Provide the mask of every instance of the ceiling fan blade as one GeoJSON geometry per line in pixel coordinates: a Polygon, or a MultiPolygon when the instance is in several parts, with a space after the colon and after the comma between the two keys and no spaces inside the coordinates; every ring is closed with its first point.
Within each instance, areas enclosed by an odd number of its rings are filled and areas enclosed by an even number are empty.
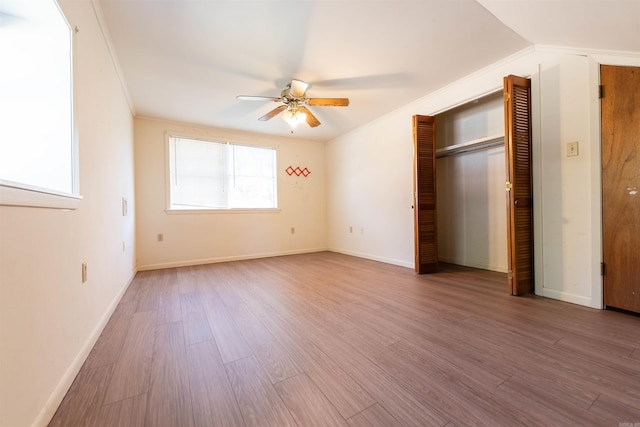
{"type": "Polygon", "coordinates": [[[252,96],[240,95],[236,97],[239,100],[261,101],[272,101],[276,102],[281,101],[281,98],[276,97],[258,96],[252,96]]]}
{"type": "Polygon", "coordinates": [[[274,117],[287,108],[287,106],[286,105],[282,105],[278,107],[277,107],[258,119],[258,120],[262,121],[266,121],[269,120],[274,117]]]}
{"type": "Polygon", "coordinates": [[[310,127],[316,127],[320,125],[322,123],[305,107],[298,107],[298,110],[306,114],[306,121],[310,127]]]}
{"type": "Polygon", "coordinates": [[[293,97],[303,97],[307,89],[308,85],[308,83],[298,80],[293,80],[291,81],[291,85],[290,92],[293,97]]]}
{"type": "Polygon", "coordinates": [[[308,98],[308,104],[314,106],[349,106],[349,98],[308,98]]]}

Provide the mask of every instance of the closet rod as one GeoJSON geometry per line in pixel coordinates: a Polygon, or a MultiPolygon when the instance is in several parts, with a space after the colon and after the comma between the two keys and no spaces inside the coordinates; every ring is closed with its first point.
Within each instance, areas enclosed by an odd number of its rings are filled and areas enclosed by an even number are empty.
{"type": "Polygon", "coordinates": [[[496,136],[486,137],[460,144],[458,144],[436,150],[436,158],[444,157],[475,151],[482,150],[502,145],[504,145],[504,136],[496,136]]]}

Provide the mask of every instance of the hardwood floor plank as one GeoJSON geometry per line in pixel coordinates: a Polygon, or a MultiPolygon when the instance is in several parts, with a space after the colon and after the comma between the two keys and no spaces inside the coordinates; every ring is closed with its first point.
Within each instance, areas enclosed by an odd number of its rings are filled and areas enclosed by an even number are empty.
{"type": "Polygon", "coordinates": [[[99,417],[109,378],[112,370],[112,366],[103,366],[98,368],[86,369],[82,369],[77,376],[50,423],[49,427],[59,427],[76,426],[80,427],[96,425],[100,419],[99,417]]]}
{"type": "Polygon", "coordinates": [[[272,383],[278,382],[301,373],[302,369],[298,365],[287,353],[280,343],[271,333],[256,317],[248,306],[234,288],[223,284],[215,287],[217,292],[245,340],[251,349],[254,355],[269,377],[272,383]]]}
{"type": "Polygon", "coordinates": [[[165,279],[163,289],[159,296],[158,309],[158,324],[173,323],[182,321],[182,314],[180,296],[180,290],[177,284],[175,284],[175,270],[172,270],[172,273],[169,279],[174,283],[167,283],[167,279],[165,279]]]}
{"type": "Polygon", "coordinates": [[[303,427],[320,427],[341,426],[346,427],[347,423],[308,376],[304,374],[301,374],[296,376],[289,378],[274,385],[280,396],[291,413],[298,426],[303,427]]]}
{"type": "Polygon", "coordinates": [[[437,402],[426,402],[421,393],[416,393],[408,389],[379,367],[359,352],[354,352],[352,347],[336,336],[321,329],[301,316],[295,319],[287,319],[287,327],[297,332],[302,339],[311,341],[346,371],[363,387],[365,391],[388,410],[394,417],[407,426],[444,425],[448,420],[438,408],[437,402]]]}
{"type": "Polygon", "coordinates": [[[121,352],[126,339],[128,326],[135,311],[137,305],[136,301],[121,302],[118,305],[83,365],[86,369],[114,364],[117,360],[121,352]]]}
{"type": "Polygon", "coordinates": [[[564,400],[557,400],[555,396],[548,394],[546,389],[539,388],[515,375],[496,388],[496,394],[506,401],[513,405],[518,405],[522,410],[527,412],[529,419],[529,425],[548,426],[566,426],[570,425],[589,426],[604,426],[609,424],[604,419],[564,400]]]}
{"type": "Polygon", "coordinates": [[[187,347],[187,356],[189,372],[189,380],[191,389],[195,426],[206,427],[241,427],[245,425],[229,381],[217,347],[213,340],[203,341],[187,347]]]}
{"type": "Polygon", "coordinates": [[[332,359],[313,343],[304,339],[288,328],[285,321],[275,313],[259,313],[259,317],[263,323],[279,340],[281,344],[314,382],[345,419],[358,413],[376,402],[353,378],[332,359]]]}
{"type": "Polygon", "coordinates": [[[158,325],[156,332],[148,400],[146,411],[145,425],[149,427],[165,427],[180,426],[189,427],[194,425],[191,394],[190,390],[183,330],[181,322],[158,325]]]}
{"type": "Polygon", "coordinates": [[[190,266],[180,267],[176,269],[176,284],[178,287],[180,294],[190,293],[197,292],[198,288],[199,288],[198,277],[203,275],[203,271],[208,269],[210,267],[208,266],[197,265],[199,266],[190,266]]]}
{"type": "Polygon", "coordinates": [[[164,270],[154,270],[150,271],[144,271],[139,273],[141,279],[137,288],[137,297],[138,304],[136,312],[155,311],[158,309],[160,298],[160,294],[162,291],[162,285],[163,281],[162,278],[165,273],[164,270]]]}
{"type": "Polygon", "coordinates": [[[211,331],[207,317],[205,313],[204,308],[200,301],[198,292],[185,292],[180,295],[180,301],[186,345],[190,345],[196,343],[213,339],[213,335],[211,331]]]}
{"type": "Polygon", "coordinates": [[[110,379],[105,398],[105,405],[144,393],[148,391],[155,336],[156,312],[152,311],[144,311],[132,315],[126,338],[110,379]]]}
{"type": "Polygon", "coordinates": [[[223,362],[226,363],[244,358],[252,355],[252,351],[220,298],[216,295],[212,294],[206,294],[201,300],[209,325],[221,354],[223,362]]]}
{"type": "Polygon", "coordinates": [[[254,355],[265,371],[273,384],[299,374],[303,372],[302,368],[287,353],[280,344],[263,324],[256,319],[245,318],[238,323],[241,332],[252,349],[254,355]]]}
{"type": "Polygon", "coordinates": [[[485,366],[480,363],[476,363],[472,356],[468,355],[474,350],[469,349],[467,353],[459,355],[452,351],[447,352],[442,349],[436,349],[434,345],[417,345],[411,340],[403,340],[390,346],[390,350],[399,357],[410,360],[414,363],[420,365],[436,366],[444,371],[458,372],[480,383],[490,387],[496,387],[511,376],[485,366]]]}
{"type": "Polygon", "coordinates": [[[590,337],[585,337],[577,335],[565,337],[555,343],[555,346],[575,352],[586,356],[590,358],[597,358],[601,361],[606,361],[606,363],[610,363],[615,360],[620,365],[626,365],[633,364],[629,367],[633,370],[634,363],[628,359],[635,349],[634,347],[627,345],[615,345],[608,342],[590,337]]]}
{"type": "Polygon", "coordinates": [[[416,275],[411,269],[329,252],[304,254],[137,273],[51,422],[55,426],[215,426],[329,424],[404,426],[525,425],[529,426],[608,425],[640,421],[640,318],[618,312],[597,310],[535,296],[515,297],[507,295],[505,274],[444,264],[436,275],[416,275]]]}
{"type": "Polygon", "coordinates": [[[349,426],[354,427],[401,427],[401,424],[386,411],[383,407],[376,403],[370,407],[353,416],[347,420],[349,426]]]}
{"type": "Polygon", "coordinates": [[[345,341],[367,357],[396,381],[409,389],[426,405],[437,402],[437,410],[442,418],[454,421],[463,425],[527,425],[528,420],[525,414],[521,412],[517,406],[509,405],[501,399],[497,399],[485,385],[455,371],[450,371],[437,365],[421,364],[416,364],[412,360],[403,358],[393,347],[384,347],[373,341],[359,331],[355,330],[339,334],[345,341]],[[486,420],[493,420],[487,424],[486,420]]]}
{"type": "Polygon", "coordinates": [[[228,373],[231,385],[235,393],[245,424],[249,427],[254,426],[293,427],[297,425],[280,397],[254,357],[248,357],[225,364],[228,373]]]}
{"type": "Polygon", "coordinates": [[[466,330],[469,342],[482,342],[481,346],[492,348],[493,352],[500,355],[503,364],[511,366],[511,371],[515,374],[522,370],[534,378],[544,378],[551,382],[556,382],[566,389],[571,395],[583,396],[585,399],[603,392],[613,396],[632,406],[640,406],[640,391],[636,377],[640,366],[627,362],[620,364],[617,360],[603,361],[600,356],[573,352],[554,345],[545,345],[541,342],[532,341],[527,337],[526,339],[505,328],[491,327],[486,324],[477,322],[468,324],[466,330]]]}
{"type": "Polygon", "coordinates": [[[102,408],[97,426],[104,427],[111,427],[115,426],[122,427],[143,427],[145,422],[147,394],[146,393],[103,406],[102,408]]]}
{"type": "Polygon", "coordinates": [[[620,425],[623,423],[631,423],[632,427],[636,423],[640,423],[640,408],[627,405],[612,397],[605,394],[600,394],[593,404],[589,409],[589,413],[596,415],[599,419],[604,419],[610,422],[610,425],[620,425]]]}

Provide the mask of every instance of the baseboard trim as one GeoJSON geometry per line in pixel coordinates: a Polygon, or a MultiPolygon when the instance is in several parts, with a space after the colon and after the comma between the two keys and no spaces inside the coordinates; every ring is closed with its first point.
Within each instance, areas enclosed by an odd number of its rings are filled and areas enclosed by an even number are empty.
{"type": "Polygon", "coordinates": [[[410,268],[414,268],[413,262],[409,262],[402,260],[395,259],[377,256],[375,255],[357,252],[340,249],[335,248],[331,248],[327,250],[333,252],[334,252],[346,255],[353,256],[360,258],[368,259],[394,265],[410,268]]]}
{"type": "Polygon", "coordinates": [[[328,251],[328,248],[309,248],[309,249],[286,251],[282,251],[254,254],[249,254],[211,258],[186,260],[142,265],[137,266],[137,270],[140,271],[156,270],[160,269],[181,267],[208,264],[236,261],[283,256],[319,252],[328,251]]]}
{"type": "Polygon", "coordinates": [[[592,298],[587,297],[580,295],[573,294],[568,292],[550,289],[545,287],[543,290],[542,296],[566,302],[584,306],[597,309],[603,309],[598,304],[594,304],[592,298]]]}
{"type": "Polygon", "coordinates": [[[87,340],[52,392],[44,406],[34,421],[31,427],[44,427],[49,424],[88,356],[112,315],[121,299],[135,277],[137,271],[135,268],[126,284],[118,293],[114,298],[104,314],[89,336],[87,340]]]}

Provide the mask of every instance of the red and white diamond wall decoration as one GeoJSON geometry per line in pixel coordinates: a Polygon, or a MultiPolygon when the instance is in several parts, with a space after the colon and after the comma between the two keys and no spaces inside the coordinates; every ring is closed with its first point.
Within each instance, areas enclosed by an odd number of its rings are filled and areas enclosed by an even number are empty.
{"type": "Polygon", "coordinates": [[[298,176],[302,175],[302,176],[306,177],[311,173],[306,166],[303,170],[298,166],[294,168],[290,166],[284,171],[290,176],[294,175],[298,176]]]}

